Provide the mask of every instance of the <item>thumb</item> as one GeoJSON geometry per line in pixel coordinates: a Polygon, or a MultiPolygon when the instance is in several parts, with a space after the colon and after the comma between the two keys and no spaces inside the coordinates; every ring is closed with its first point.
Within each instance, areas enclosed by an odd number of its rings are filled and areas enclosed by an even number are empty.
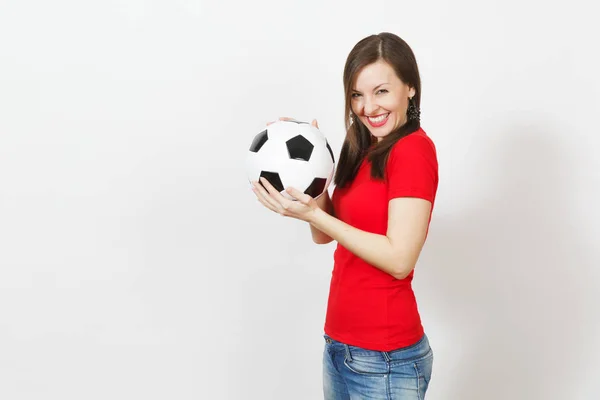
{"type": "Polygon", "coordinates": [[[312,124],[314,126],[317,128],[319,128],[318,123],[316,119],[313,119],[312,124]]]}
{"type": "Polygon", "coordinates": [[[297,189],[292,187],[288,187],[287,189],[286,187],[286,192],[296,199],[304,204],[308,204],[310,200],[310,196],[307,195],[297,189]]]}

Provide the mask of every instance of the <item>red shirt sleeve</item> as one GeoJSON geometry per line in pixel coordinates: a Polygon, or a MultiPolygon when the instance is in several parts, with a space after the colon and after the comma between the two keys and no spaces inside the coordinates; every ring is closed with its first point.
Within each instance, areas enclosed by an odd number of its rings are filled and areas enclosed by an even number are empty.
{"type": "Polygon", "coordinates": [[[426,199],[433,203],[435,198],[438,184],[438,164],[435,146],[431,139],[423,134],[416,132],[401,139],[394,145],[389,156],[386,168],[388,191],[388,201],[397,197],[416,197],[426,199]]]}

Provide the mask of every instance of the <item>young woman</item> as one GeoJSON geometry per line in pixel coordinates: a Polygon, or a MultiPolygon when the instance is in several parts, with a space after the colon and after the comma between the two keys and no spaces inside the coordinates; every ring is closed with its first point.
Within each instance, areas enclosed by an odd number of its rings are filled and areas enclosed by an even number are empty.
{"type": "Polygon", "coordinates": [[[343,76],[346,100],[345,109],[347,133],[341,151],[334,178],[335,188],[330,199],[327,192],[315,199],[290,187],[285,190],[299,201],[290,201],[279,193],[265,180],[253,183],[253,189],[261,203],[275,213],[309,222],[314,243],[337,241],[325,323],[325,347],[323,361],[323,387],[325,399],[424,399],[432,374],[433,354],[423,327],[411,284],[415,267],[427,236],[438,185],[438,165],[435,145],[420,125],[420,76],[413,52],[405,41],[390,32],[367,37],[358,42],[347,57],[343,76]]]}

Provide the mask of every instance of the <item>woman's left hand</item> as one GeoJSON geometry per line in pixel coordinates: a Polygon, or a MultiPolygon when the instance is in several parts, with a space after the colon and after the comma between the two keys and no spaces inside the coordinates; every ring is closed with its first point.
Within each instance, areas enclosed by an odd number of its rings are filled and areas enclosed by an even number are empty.
{"type": "Polygon", "coordinates": [[[266,179],[261,177],[260,183],[256,181],[252,182],[252,189],[261,204],[272,211],[277,213],[283,216],[295,218],[303,221],[310,222],[316,210],[319,208],[315,199],[308,195],[303,193],[296,189],[290,187],[285,190],[288,194],[298,201],[291,200],[286,198],[273,187],[266,179]]]}

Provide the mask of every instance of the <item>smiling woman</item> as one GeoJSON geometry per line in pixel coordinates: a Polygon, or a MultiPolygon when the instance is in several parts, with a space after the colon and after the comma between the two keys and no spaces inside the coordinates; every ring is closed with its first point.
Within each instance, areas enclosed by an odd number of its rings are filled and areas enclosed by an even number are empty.
{"type": "Polygon", "coordinates": [[[255,181],[253,188],[260,202],[275,213],[309,222],[314,242],[319,244],[337,241],[325,323],[325,350],[323,354],[323,392],[326,400],[365,398],[390,399],[423,399],[428,388],[433,367],[433,353],[423,327],[411,284],[418,259],[427,236],[438,185],[438,163],[434,143],[420,126],[420,79],[417,64],[411,48],[399,37],[389,32],[367,37],[356,44],[348,56],[344,70],[346,133],[334,179],[336,186],[332,196],[326,191],[316,200],[292,187],[286,191],[299,201],[288,200],[265,180],[262,186],[255,181]]]}
{"type": "Polygon", "coordinates": [[[353,114],[357,116],[363,124],[368,125],[371,133],[378,141],[406,123],[409,99],[415,96],[415,89],[404,83],[396,74],[393,69],[387,62],[380,60],[363,68],[357,76],[351,96],[352,100],[351,105],[353,114]]]}

